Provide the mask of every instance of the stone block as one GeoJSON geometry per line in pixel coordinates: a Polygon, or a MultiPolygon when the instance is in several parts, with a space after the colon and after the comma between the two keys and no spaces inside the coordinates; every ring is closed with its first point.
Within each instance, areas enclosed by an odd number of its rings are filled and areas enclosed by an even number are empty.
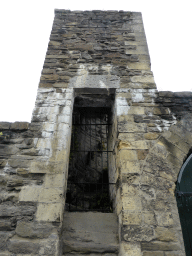
{"type": "Polygon", "coordinates": [[[38,221],[58,222],[60,222],[62,220],[62,216],[64,208],[64,205],[61,203],[39,203],[37,208],[36,219],[38,221]]]}
{"type": "Polygon", "coordinates": [[[170,162],[171,167],[172,165],[178,174],[183,164],[183,161],[181,159],[177,159],[171,152],[167,157],[166,159],[169,164],[170,162]]]}
{"type": "Polygon", "coordinates": [[[153,76],[133,76],[132,78],[131,76],[131,81],[134,82],[149,83],[155,83],[154,78],[153,76]]]}
{"type": "Polygon", "coordinates": [[[61,188],[42,188],[39,194],[38,201],[38,202],[45,203],[62,203],[60,202],[64,201],[63,194],[63,189],[61,188]]]}
{"type": "Polygon", "coordinates": [[[44,158],[41,162],[39,161],[34,161],[32,162],[30,167],[29,172],[30,173],[50,174],[54,174],[63,173],[64,170],[67,170],[67,165],[68,161],[65,161],[66,159],[68,160],[68,156],[67,158],[63,158],[63,161],[47,162],[44,161],[44,158]]]}
{"type": "Polygon", "coordinates": [[[129,173],[139,173],[137,174],[141,173],[141,167],[139,162],[137,161],[139,160],[135,161],[126,161],[126,159],[122,159],[121,162],[121,170],[122,174],[129,173]]]}
{"type": "Polygon", "coordinates": [[[20,192],[19,197],[19,201],[22,202],[22,201],[27,202],[37,202],[39,198],[39,196],[42,190],[42,186],[34,186],[36,185],[31,186],[27,185],[29,186],[23,186],[20,192]]]}
{"type": "Polygon", "coordinates": [[[155,211],[155,213],[158,225],[162,227],[166,227],[170,226],[169,227],[174,225],[174,222],[172,213],[168,211],[169,212],[163,211],[155,211]]]}
{"type": "Polygon", "coordinates": [[[10,166],[13,168],[25,168],[29,167],[30,163],[30,161],[26,159],[23,159],[20,157],[16,158],[15,159],[13,158],[8,160],[9,167],[10,166]]]}
{"type": "Polygon", "coordinates": [[[76,50],[91,51],[93,51],[93,45],[90,43],[78,43],[72,44],[72,43],[66,46],[69,48],[67,49],[76,50]]]}
{"type": "Polygon", "coordinates": [[[147,149],[138,149],[137,152],[138,160],[144,160],[147,156],[149,152],[149,150],[147,149]]]}
{"type": "Polygon", "coordinates": [[[155,241],[153,242],[142,242],[141,245],[141,250],[144,251],[172,251],[179,250],[181,249],[178,243],[166,242],[155,241]]]}
{"type": "Polygon", "coordinates": [[[127,67],[129,68],[127,69],[133,70],[131,69],[136,70],[134,69],[141,70],[150,70],[150,66],[149,63],[145,63],[135,62],[134,63],[130,62],[131,63],[128,63],[127,67]]]}
{"type": "Polygon", "coordinates": [[[61,44],[61,42],[55,41],[51,41],[50,39],[49,44],[49,45],[58,46],[62,45],[61,44]]]}
{"type": "Polygon", "coordinates": [[[168,140],[163,137],[161,137],[158,142],[159,145],[163,145],[166,149],[167,151],[171,153],[177,158],[181,160],[185,160],[184,159],[186,155],[183,151],[182,151],[176,146],[172,143],[168,141],[168,140]]]}
{"type": "Polygon", "coordinates": [[[1,219],[0,222],[0,231],[11,231],[15,229],[15,228],[11,220],[9,219],[1,219]]]}
{"type": "Polygon", "coordinates": [[[140,175],[137,173],[125,173],[127,174],[122,174],[121,180],[122,184],[129,184],[127,185],[135,184],[139,184],[140,179],[140,175]]]}
{"type": "Polygon", "coordinates": [[[8,240],[11,236],[12,234],[9,232],[0,232],[0,251],[3,251],[7,249],[7,244],[8,240]]]}
{"type": "Polygon", "coordinates": [[[55,74],[51,74],[45,75],[46,74],[42,75],[41,74],[41,79],[40,77],[41,81],[47,80],[51,81],[55,81],[58,80],[59,76],[55,74]]]}
{"type": "Polygon", "coordinates": [[[25,149],[20,152],[21,156],[22,155],[37,156],[40,155],[39,150],[34,148],[30,148],[32,149],[25,149]]]}
{"type": "Polygon", "coordinates": [[[39,238],[46,238],[54,231],[54,227],[50,224],[44,223],[32,222],[20,221],[16,223],[18,224],[17,225],[16,230],[15,230],[17,235],[24,238],[30,238],[34,239],[39,238]]]}
{"type": "MultiPolygon", "coordinates": [[[[147,47],[143,46],[137,46],[136,49],[129,49],[129,47],[126,47],[125,50],[125,54],[137,54],[135,55],[139,54],[137,55],[142,54],[146,54],[147,55],[148,54],[148,50],[147,47]]],[[[143,66],[144,68],[145,71],[145,66],[143,66]]],[[[128,66],[129,68],[129,65],[128,66]]]]}
{"type": "Polygon", "coordinates": [[[68,87],[68,83],[66,82],[57,82],[53,84],[53,87],[56,88],[67,88],[68,87]]]}
{"type": "Polygon", "coordinates": [[[171,191],[174,184],[174,182],[170,181],[165,179],[149,173],[144,171],[143,176],[142,174],[142,179],[140,181],[141,185],[149,186],[153,188],[159,189],[164,191],[166,187],[167,191],[169,191],[171,188],[171,191]]]}
{"type": "Polygon", "coordinates": [[[20,254],[18,253],[25,254],[34,254],[38,255],[39,249],[40,249],[40,245],[39,240],[32,239],[34,240],[28,239],[22,239],[16,236],[14,236],[14,237],[10,239],[8,246],[8,250],[13,253],[20,254]]]}
{"type": "MultiPolygon", "coordinates": [[[[3,251],[5,252],[0,252],[0,256],[12,256],[12,254],[7,251],[3,251]]],[[[31,256],[29,255],[21,255],[24,256],[31,256]]],[[[18,256],[20,256],[19,254],[18,256]]]]}
{"type": "Polygon", "coordinates": [[[140,212],[135,212],[137,211],[131,212],[127,211],[123,211],[122,221],[123,225],[141,225],[142,221],[142,213],[140,212]]]}
{"type": "Polygon", "coordinates": [[[150,225],[156,225],[157,223],[154,212],[152,211],[150,212],[149,210],[148,212],[144,212],[142,213],[143,217],[143,220],[145,224],[150,225]]]}
{"type": "Polygon", "coordinates": [[[17,153],[18,151],[19,153],[19,149],[14,145],[10,145],[2,144],[0,146],[0,153],[1,157],[5,158],[3,157],[7,158],[7,156],[13,155],[17,153]]]}
{"type": "Polygon", "coordinates": [[[28,174],[28,170],[25,168],[17,168],[16,171],[17,174],[23,176],[27,176],[28,174]]]}
{"type": "Polygon", "coordinates": [[[129,133],[133,133],[138,132],[136,133],[145,132],[147,131],[147,127],[146,124],[140,123],[141,124],[131,123],[119,123],[118,126],[118,131],[120,132],[129,133]]]}
{"type": "Polygon", "coordinates": [[[128,161],[130,162],[131,161],[136,161],[138,160],[137,155],[137,154],[136,150],[120,150],[118,154],[119,160],[120,158],[120,163],[123,164],[128,161]]]}
{"type": "Polygon", "coordinates": [[[147,132],[149,133],[145,133],[144,136],[144,138],[147,140],[155,140],[159,137],[159,133],[147,132]]]}
{"type": "Polygon", "coordinates": [[[156,115],[169,115],[170,113],[169,114],[169,109],[164,107],[154,107],[153,110],[153,114],[156,115]]]}
{"type": "Polygon", "coordinates": [[[11,123],[7,122],[0,122],[0,131],[5,130],[9,130],[9,129],[11,125],[11,123]]]}
{"type": "Polygon", "coordinates": [[[169,252],[165,252],[165,256],[186,256],[185,252],[183,251],[171,251],[169,252]]]}
{"type": "Polygon", "coordinates": [[[135,242],[136,243],[132,242],[133,243],[129,242],[121,242],[120,247],[120,252],[119,254],[123,256],[142,256],[141,247],[140,249],[140,244],[135,242]]]}
{"type": "Polygon", "coordinates": [[[142,207],[141,202],[141,198],[139,197],[133,196],[135,197],[123,197],[122,200],[123,209],[126,211],[141,211],[142,207]]]}
{"type": "Polygon", "coordinates": [[[175,229],[172,228],[158,227],[156,228],[155,229],[155,233],[156,239],[161,241],[168,242],[177,242],[178,240],[177,238],[175,229]]]}
{"type": "Polygon", "coordinates": [[[143,254],[143,256],[164,256],[164,252],[156,251],[144,251],[143,254]]]}
{"type": "Polygon", "coordinates": [[[51,187],[52,188],[63,188],[65,184],[66,179],[65,178],[66,174],[64,173],[60,173],[62,174],[53,174],[55,175],[48,174],[45,176],[44,187],[47,188],[51,187]]]}
{"type": "Polygon", "coordinates": [[[153,227],[146,227],[134,226],[130,225],[132,226],[123,226],[122,230],[121,231],[122,240],[129,241],[127,242],[140,241],[149,241],[153,240],[155,236],[154,237],[154,232],[153,227]]]}
{"type": "Polygon", "coordinates": [[[119,133],[118,135],[118,139],[124,141],[128,141],[128,142],[132,141],[136,142],[134,141],[143,140],[144,138],[143,133],[119,133]]]}
{"type": "Polygon", "coordinates": [[[131,142],[120,140],[122,141],[119,141],[118,147],[119,151],[121,149],[148,149],[148,147],[145,141],[141,140],[142,141],[129,141],[131,142]]]}
{"type": "Polygon", "coordinates": [[[133,185],[132,183],[132,185],[124,183],[122,183],[121,187],[122,191],[122,193],[121,191],[122,196],[127,196],[125,197],[132,196],[138,196],[139,192],[139,187],[137,185],[133,185]]]}
{"type": "Polygon", "coordinates": [[[0,205],[0,216],[3,217],[8,217],[25,216],[31,216],[35,213],[36,209],[36,207],[34,206],[14,206],[4,205],[0,205]]]}
{"type": "Polygon", "coordinates": [[[85,254],[98,253],[103,255],[105,253],[117,253],[118,249],[118,235],[117,237],[118,230],[118,226],[116,214],[111,213],[89,212],[85,213],[75,212],[71,213],[69,212],[65,212],[64,217],[63,230],[63,234],[62,239],[64,244],[63,248],[65,253],[71,251],[72,253],[75,251],[79,253],[85,254]]]}
{"type": "Polygon", "coordinates": [[[145,108],[141,106],[131,106],[128,113],[129,115],[133,114],[133,115],[137,114],[138,115],[144,115],[145,113],[145,108]]]}
{"type": "Polygon", "coordinates": [[[167,132],[164,132],[163,137],[165,137],[167,140],[175,145],[180,149],[187,154],[189,152],[191,145],[183,140],[180,136],[169,131],[165,131],[167,132]]]}
{"type": "Polygon", "coordinates": [[[13,130],[27,130],[29,126],[29,123],[27,122],[14,122],[13,124],[12,122],[10,129],[13,130]]]}
{"type": "Polygon", "coordinates": [[[7,182],[7,186],[10,190],[11,189],[15,187],[16,187],[20,186],[18,187],[22,186],[24,181],[23,180],[21,177],[14,177],[10,178],[7,182]]]}
{"type": "Polygon", "coordinates": [[[117,214],[117,216],[121,213],[122,209],[122,203],[121,196],[120,187],[116,192],[116,194],[114,206],[115,211],[117,214]]]}

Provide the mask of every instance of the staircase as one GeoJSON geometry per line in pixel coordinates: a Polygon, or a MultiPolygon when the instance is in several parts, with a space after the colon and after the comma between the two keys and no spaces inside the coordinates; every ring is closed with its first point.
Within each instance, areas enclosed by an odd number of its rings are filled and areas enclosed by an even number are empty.
{"type": "Polygon", "coordinates": [[[116,214],[112,213],[90,212],[65,212],[64,217],[64,222],[62,238],[63,246],[63,256],[70,256],[74,255],[79,256],[87,255],[96,256],[118,256],[118,227],[117,218],[116,214]]]}

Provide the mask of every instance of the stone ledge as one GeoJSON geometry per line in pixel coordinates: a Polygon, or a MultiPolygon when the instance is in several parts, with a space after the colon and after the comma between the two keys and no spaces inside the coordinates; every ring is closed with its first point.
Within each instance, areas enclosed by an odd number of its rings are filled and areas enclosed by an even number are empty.
{"type": "Polygon", "coordinates": [[[29,126],[29,123],[27,122],[14,122],[13,124],[12,122],[10,129],[13,130],[27,130],[29,126]]]}
{"type": "Polygon", "coordinates": [[[0,130],[9,130],[10,128],[11,123],[9,122],[0,122],[0,130]]]}
{"type": "Polygon", "coordinates": [[[171,97],[169,98],[174,97],[172,98],[177,97],[181,97],[186,98],[187,96],[187,98],[191,97],[192,99],[192,92],[190,91],[175,92],[169,91],[159,91],[159,97],[168,97],[166,98],[171,97]]]}
{"type": "Polygon", "coordinates": [[[11,130],[15,131],[20,130],[18,131],[24,130],[28,130],[29,126],[30,123],[26,122],[13,122],[15,123],[9,122],[0,122],[0,130],[11,130]]]}

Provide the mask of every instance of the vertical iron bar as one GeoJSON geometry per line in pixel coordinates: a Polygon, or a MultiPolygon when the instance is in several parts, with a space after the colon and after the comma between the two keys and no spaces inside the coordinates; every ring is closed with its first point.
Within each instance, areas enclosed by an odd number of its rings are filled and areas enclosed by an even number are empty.
{"type": "Polygon", "coordinates": [[[85,184],[83,184],[83,210],[85,210],[84,201],[84,190],[85,184]]]}
{"type": "Polygon", "coordinates": [[[102,128],[102,122],[101,124],[102,116],[100,111],[100,123],[101,135],[100,133],[101,137],[100,135],[101,145],[101,168],[102,180],[101,184],[102,182],[101,187],[102,191],[101,196],[101,202],[102,208],[101,206],[102,209],[102,213],[103,211],[102,199],[103,195],[103,148],[102,133],[103,131],[102,130],[103,126],[102,128]]]}
{"type": "Polygon", "coordinates": [[[77,184],[75,184],[76,188],[76,211],[77,209],[77,184]]]}
{"type": "Polygon", "coordinates": [[[91,145],[91,128],[92,130],[91,123],[91,119],[92,115],[91,114],[90,119],[89,131],[90,135],[89,133],[90,137],[90,155],[89,153],[90,161],[90,169],[91,167],[91,153],[92,155],[91,148],[92,150],[91,145]]]}
{"type": "MultiPolygon", "coordinates": [[[[89,197],[89,209],[88,210],[92,209],[91,208],[91,201],[89,197]]],[[[89,196],[90,194],[90,183],[88,184],[89,186],[89,196]]]]}
{"type": "MultiPolygon", "coordinates": [[[[69,212],[71,209],[71,204],[72,196],[69,201],[69,212]]],[[[71,182],[69,185],[70,197],[71,195],[71,182]]]]}

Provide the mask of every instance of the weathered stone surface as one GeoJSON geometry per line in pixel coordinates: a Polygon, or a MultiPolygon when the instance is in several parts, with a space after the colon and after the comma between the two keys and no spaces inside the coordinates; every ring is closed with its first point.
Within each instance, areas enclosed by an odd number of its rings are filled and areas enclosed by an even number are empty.
{"type": "Polygon", "coordinates": [[[87,254],[95,253],[99,253],[103,255],[105,253],[117,253],[118,251],[117,223],[117,220],[115,214],[109,213],[94,213],[88,212],[90,213],[65,213],[64,217],[63,240],[63,247],[64,253],[75,252],[79,252],[87,254]]]}
{"type": "Polygon", "coordinates": [[[130,256],[128,255],[142,256],[141,248],[139,243],[133,242],[126,243],[128,242],[126,242],[122,242],[120,246],[120,255],[130,256]]]}
{"type": "Polygon", "coordinates": [[[62,220],[62,216],[63,210],[64,207],[62,203],[39,203],[38,206],[36,216],[36,220],[39,221],[57,222],[60,222],[62,220]]]}
{"type": "Polygon", "coordinates": [[[159,134],[157,133],[153,133],[152,132],[144,134],[144,138],[147,140],[154,140],[158,138],[159,136],[159,134]]]}
{"type": "Polygon", "coordinates": [[[119,153],[120,162],[123,163],[127,161],[136,161],[138,160],[136,151],[134,150],[121,150],[119,153]]]}
{"type": "Polygon", "coordinates": [[[11,125],[11,123],[7,122],[0,122],[0,131],[5,130],[9,130],[9,129],[11,125]]]}
{"type": "Polygon", "coordinates": [[[123,214],[123,224],[126,225],[141,225],[142,221],[142,214],[139,212],[133,211],[135,212],[124,211],[123,214]]]}
{"type": "Polygon", "coordinates": [[[17,235],[21,237],[28,238],[46,238],[54,231],[54,227],[50,224],[49,224],[34,222],[19,221],[17,224],[16,230],[15,230],[17,235]]]}
{"type": "Polygon", "coordinates": [[[8,239],[13,235],[7,232],[0,232],[0,251],[3,251],[7,249],[7,245],[8,239]]]}
{"type": "Polygon", "coordinates": [[[154,239],[154,232],[152,227],[148,227],[130,226],[124,226],[122,229],[122,240],[129,241],[150,241],[154,239]]]}
{"type": "MultiPolygon", "coordinates": [[[[110,180],[117,183],[116,189],[111,191],[114,205],[114,210],[118,216],[120,234],[122,238],[120,245],[120,255],[127,256],[158,256],[185,255],[184,248],[180,243],[182,239],[181,230],[174,194],[177,177],[184,160],[191,151],[192,138],[191,134],[192,128],[192,93],[157,92],[150,66],[150,60],[140,13],[117,11],[98,11],[74,12],[63,10],[55,10],[55,18],[37,95],[36,103],[31,123],[21,122],[10,123],[0,122],[0,228],[1,232],[0,246],[2,251],[0,256],[24,255],[28,256],[35,255],[59,255],[59,230],[52,229],[51,221],[57,226],[62,224],[68,170],[73,102],[75,97],[85,93],[86,97],[91,94],[95,97],[87,106],[98,107],[98,101],[102,101],[104,107],[111,107],[113,113],[110,121],[112,124],[110,132],[111,140],[109,162],[110,180]],[[106,95],[110,95],[111,99],[106,102],[106,95]],[[12,237],[14,231],[16,227],[17,236],[12,237]],[[8,244],[10,252],[6,249],[8,244]]],[[[79,250],[94,255],[115,255],[103,251],[118,248],[102,242],[106,240],[106,233],[97,231],[96,240],[90,242],[87,233],[71,230],[73,241],[66,240],[66,248],[72,248],[76,245],[77,250],[65,255],[80,255],[79,250]],[[101,240],[100,249],[98,243],[95,253],[91,253],[91,248],[95,248],[95,241],[101,240]],[[73,235],[77,232],[79,240],[73,235]],[[87,249],[85,243],[89,244],[87,249]]]]}
{"type": "MultiPolygon", "coordinates": [[[[101,253],[93,253],[87,255],[93,256],[117,256],[117,254],[115,253],[105,253],[99,254],[101,253]]],[[[75,254],[72,253],[66,253],[62,255],[66,256],[71,256],[75,254]]],[[[82,254],[75,253],[76,256],[88,256],[86,255],[88,254],[84,254],[80,253],[82,254]]]]}
{"type": "Polygon", "coordinates": [[[155,234],[157,239],[161,241],[169,242],[174,241],[172,242],[177,242],[176,231],[173,229],[161,227],[157,227],[155,230],[155,234]]]}
{"type": "Polygon", "coordinates": [[[36,207],[34,206],[14,206],[4,205],[0,205],[0,217],[7,217],[11,216],[9,217],[16,216],[30,216],[34,214],[36,210],[36,207]]]}
{"type": "Polygon", "coordinates": [[[2,254],[0,251],[0,256],[11,256],[11,253],[10,253],[6,251],[5,250],[2,254]]]}
{"type": "Polygon", "coordinates": [[[15,122],[11,124],[10,129],[13,130],[27,130],[29,126],[29,123],[25,122],[15,122]]]}
{"type": "Polygon", "coordinates": [[[8,246],[8,250],[13,253],[19,254],[34,254],[38,255],[39,249],[40,249],[40,245],[39,240],[36,240],[22,239],[18,237],[12,237],[14,238],[10,239],[8,246]]]}
{"type": "Polygon", "coordinates": [[[181,249],[178,243],[166,242],[143,242],[142,241],[141,246],[142,251],[172,251],[179,250],[181,249]]]}
{"type": "Polygon", "coordinates": [[[143,251],[143,256],[164,256],[164,252],[156,251],[151,251],[153,252],[149,251],[147,252],[146,250],[144,253],[143,251]]]}
{"type": "Polygon", "coordinates": [[[185,252],[179,251],[174,251],[176,252],[173,251],[171,252],[165,252],[165,256],[185,256],[186,255],[185,252]]]}
{"type": "Polygon", "coordinates": [[[15,229],[13,221],[12,221],[9,219],[4,219],[0,220],[0,231],[11,231],[15,229]]]}

